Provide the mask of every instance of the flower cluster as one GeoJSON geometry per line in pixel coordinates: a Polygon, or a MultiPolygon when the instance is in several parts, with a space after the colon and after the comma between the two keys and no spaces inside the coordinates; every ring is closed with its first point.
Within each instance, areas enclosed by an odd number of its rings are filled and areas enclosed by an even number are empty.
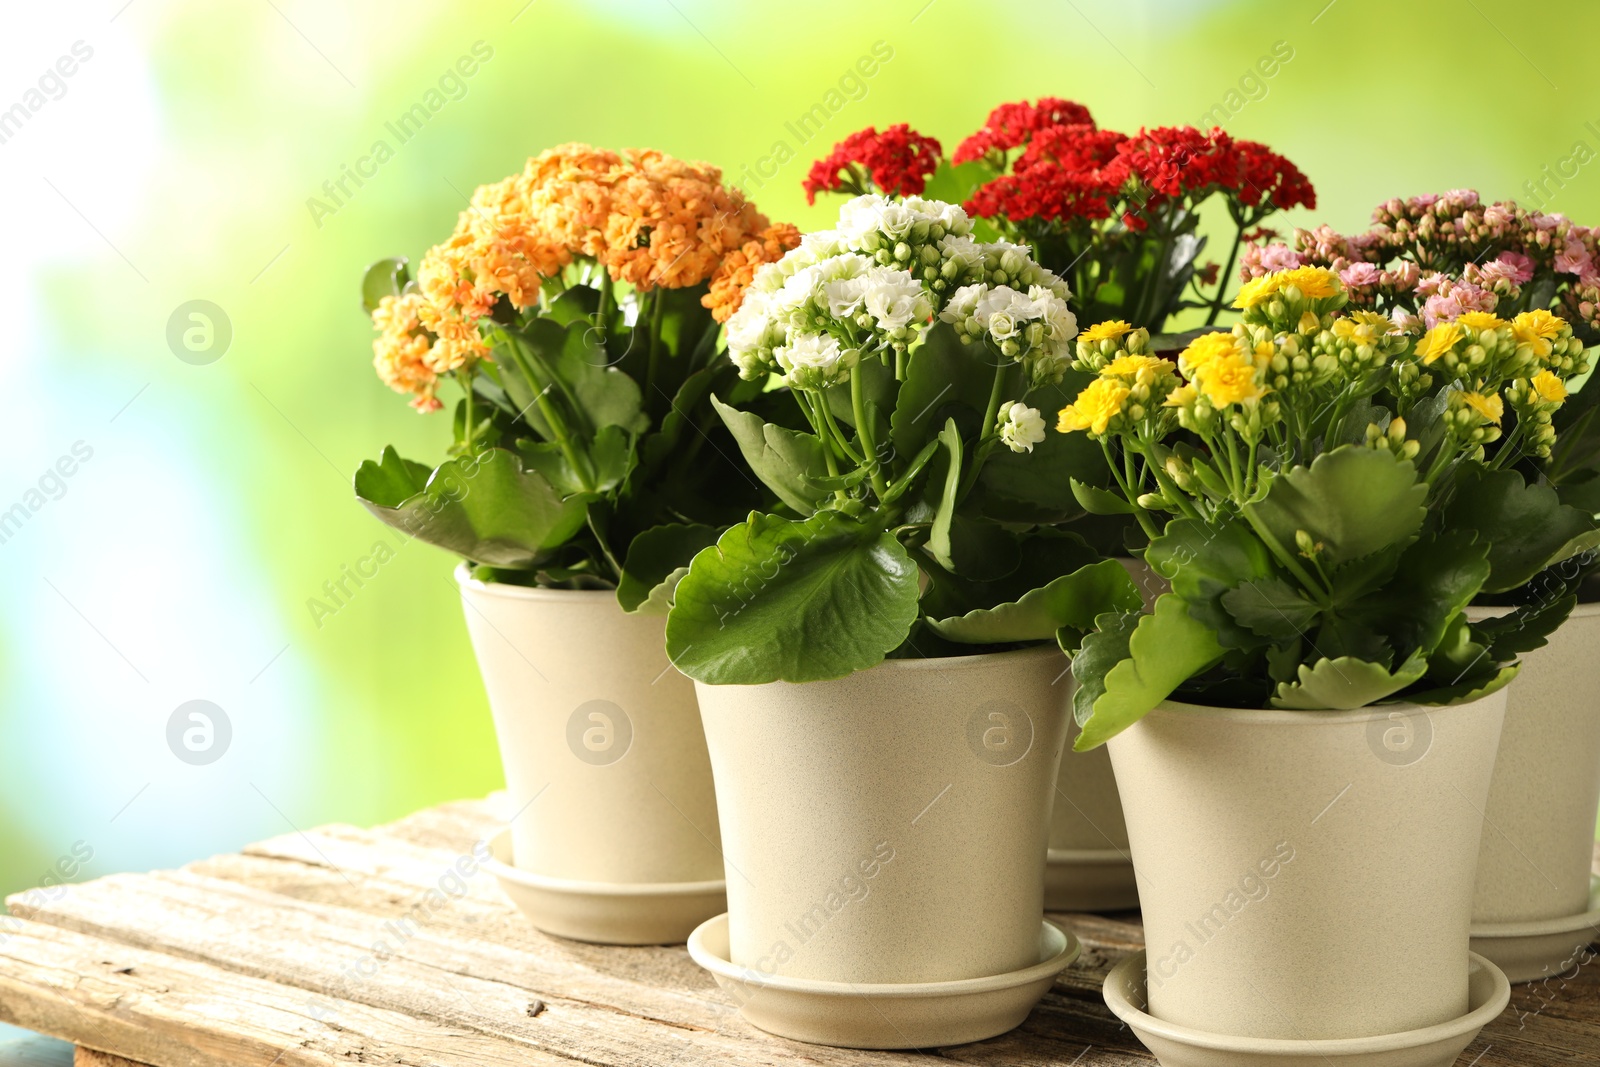
{"type": "Polygon", "coordinates": [[[1094,127],[1094,121],[1087,107],[1075,102],[1053,97],[1045,97],[1032,104],[1025,101],[1003,104],[992,110],[982,128],[962,141],[952,159],[957,164],[988,158],[999,170],[1003,166],[1005,153],[1028,143],[1034,135],[1053,128],[1068,126],[1094,127]]]}
{"type": "Polygon", "coordinates": [[[773,227],[737,190],[724,185],[717,167],[681,161],[654,150],[633,150],[626,155],[573,143],[533,156],[521,173],[476,189],[449,239],[429,250],[418,267],[415,291],[375,312],[375,363],[382,379],[399,391],[413,393],[419,410],[435,410],[437,379],[491,355],[479,324],[501,308],[518,313],[535,306],[546,283],[559,278],[576,259],[590,260],[612,282],[626,284],[638,293],[711,284],[702,302],[722,319],[732,314],[755,267],[775,259],[799,242],[793,227],[773,227]]]}
{"type": "Polygon", "coordinates": [[[1589,344],[1600,338],[1600,231],[1575,224],[1563,216],[1525,209],[1510,200],[1485,205],[1473,190],[1455,190],[1442,194],[1390,200],[1376,207],[1369,230],[1347,237],[1324,225],[1314,230],[1296,229],[1289,241],[1258,244],[1245,248],[1240,270],[1245,279],[1293,266],[1318,264],[1339,272],[1353,305],[1385,311],[1406,329],[1430,329],[1475,311],[1508,316],[1523,311],[1559,306],[1589,344]]]}
{"type": "Polygon", "coordinates": [[[819,191],[846,191],[859,195],[875,189],[887,195],[920,196],[943,154],[940,143],[911,129],[903,123],[886,128],[881,134],[871,127],[852,134],[835,145],[830,155],[814,162],[803,185],[809,205],[819,191]]]}
{"type": "Polygon", "coordinates": [[[963,341],[988,343],[1001,355],[1024,365],[1032,381],[1059,381],[1066,368],[1067,348],[1077,324],[1066,303],[1069,292],[1060,278],[1034,263],[1026,248],[1005,243],[982,244],[971,239],[971,221],[959,206],[913,198],[898,202],[867,193],[844,204],[836,229],[807,234],[796,248],[756,271],[741,308],[727,321],[728,353],[748,380],[777,370],[796,388],[816,390],[842,382],[865,354],[881,352],[902,355],[936,317],[955,325],[963,341]]]}

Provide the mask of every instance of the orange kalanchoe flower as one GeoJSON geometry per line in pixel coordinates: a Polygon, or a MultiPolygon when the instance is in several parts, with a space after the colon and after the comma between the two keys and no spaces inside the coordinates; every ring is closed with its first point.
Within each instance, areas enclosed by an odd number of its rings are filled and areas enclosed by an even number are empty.
{"type": "Polygon", "coordinates": [[[709,292],[702,299],[702,304],[711,310],[715,322],[726,322],[739,308],[756,270],[764,264],[778,260],[788,251],[799,246],[801,234],[793,224],[781,223],[769,227],[724,258],[712,278],[709,292]]]}
{"type": "Polygon", "coordinates": [[[553,148],[530,159],[521,173],[478,188],[449,238],[425,254],[416,273],[419,295],[373,317],[382,335],[374,344],[383,379],[403,391],[416,392],[422,405],[438,406],[431,393],[438,377],[489,356],[492,349],[479,333],[479,322],[504,299],[515,309],[524,310],[537,304],[544,280],[558,276],[578,256],[594,260],[615,280],[642,292],[712,283],[702,302],[722,322],[736,310],[756,268],[798,245],[799,233],[791,226],[774,227],[738,190],[724,185],[718,167],[681,161],[654,150],[632,150],[625,155],[574,142],[553,148]]]}

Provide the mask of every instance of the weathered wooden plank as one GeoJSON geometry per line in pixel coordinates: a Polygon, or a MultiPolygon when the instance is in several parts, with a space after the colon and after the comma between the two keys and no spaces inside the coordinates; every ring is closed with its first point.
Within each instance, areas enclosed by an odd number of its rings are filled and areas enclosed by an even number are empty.
{"type": "Polygon", "coordinates": [[[74,1051],[73,1060],[74,1067],[152,1067],[152,1065],[141,1064],[111,1053],[103,1052],[82,1046],[77,1046],[74,1051]]]}
{"type": "Polygon", "coordinates": [[[751,1028],[728,1002],[658,990],[650,999],[611,983],[612,998],[593,1002],[571,985],[551,986],[529,971],[524,954],[484,942],[466,943],[424,930],[379,954],[373,950],[378,921],[351,910],[287,899],[246,886],[179,872],[112,877],[74,887],[72,893],[29,909],[27,917],[127,944],[149,947],[301,990],[303,1012],[340,1022],[323,1001],[360,1003],[599,1065],[654,1067],[695,1050],[694,1057],[773,1067],[802,1064],[910,1065],[919,1058],[899,1054],[817,1049],[775,1039],[751,1028]],[[545,1008],[530,1018],[529,1004],[542,999],[545,1008]]]}
{"type": "Polygon", "coordinates": [[[338,1026],[306,1014],[304,992],[201,964],[49,926],[19,921],[8,924],[0,946],[0,1020],[155,1067],[312,1067],[437,1064],[441,1067],[575,1067],[574,1061],[482,1035],[355,1003],[334,1002],[338,1026]]]}

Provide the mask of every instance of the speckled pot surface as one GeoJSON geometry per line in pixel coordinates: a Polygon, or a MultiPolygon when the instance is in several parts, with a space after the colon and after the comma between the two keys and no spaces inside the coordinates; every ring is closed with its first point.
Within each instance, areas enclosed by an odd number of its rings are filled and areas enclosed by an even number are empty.
{"type": "Polygon", "coordinates": [[[1140,882],[1148,962],[1148,1014],[1169,1024],[1238,1037],[1305,1040],[1374,1037],[1444,1024],[1468,1011],[1468,929],[1483,810],[1505,707],[1505,691],[1471,704],[1444,708],[1396,706],[1329,712],[1213,709],[1166,703],[1109,742],[1140,882]]]}
{"type": "Polygon", "coordinates": [[[467,624],[488,694],[505,771],[515,867],[543,877],[605,883],[710,882],[724,877],[712,777],[692,683],[670,667],[664,648],[664,617],[625,615],[610,591],[554,591],[474,581],[463,567],[457,571],[467,624]]]}
{"type": "Polygon", "coordinates": [[[1487,805],[1473,907],[1475,923],[1516,923],[1581,915],[1590,909],[1590,881],[1597,811],[1600,806],[1600,604],[1581,604],[1544,647],[1525,654],[1521,672],[1508,689],[1506,719],[1487,805]]]}
{"type": "Polygon", "coordinates": [[[1059,649],[1044,647],[1008,653],[932,660],[893,660],[837,681],[749,686],[696,686],[717,786],[728,881],[730,959],[758,975],[864,983],[939,982],[1001,974],[1038,964],[1047,829],[1069,713],[1059,649]]]}

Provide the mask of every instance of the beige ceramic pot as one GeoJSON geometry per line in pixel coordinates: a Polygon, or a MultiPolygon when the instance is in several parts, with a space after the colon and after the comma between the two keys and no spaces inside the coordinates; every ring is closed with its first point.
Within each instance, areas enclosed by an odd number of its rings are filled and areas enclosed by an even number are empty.
{"type": "Polygon", "coordinates": [[[530,915],[536,925],[567,936],[620,943],[684,940],[695,924],[722,910],[719,899],[665,931],[647,921],[627,930],[629,909],[649,914],[661,886],[692,884],[703,897],[707,883],[723,879],[717,815],[709,761],[692,683],[671,668],[664,649],[664,618],[624,614],[610,591],[556,591],[475,581],[464,567],[457,571],[469,631],[489,697],[506,777],[511,859],[517,869],[538,877],[543,891],[560,893],[563,884],[590,900],[598,883],[651,888],[623,899],[612,919],[576,925],[555,915],[530,915]]]}
{"type": "MultiPolygon", "coordinates": [[[[1104,746],[1082,754],[1071,750],[1078,728],[1070,720],[1068,743],[1064,748],[1050,830],[1044,906],[1050,911],[1104,911],[1134,909],[1139,905],[1138,891],[1119,794],[1109,755],[1104,746]]],[[[1153,610],[1154,600],[1171,587],[1142,560],[1124,556],[1118,559],[1139,589],[1147,610],[1153,610]]]]}
{"type": "MultiPolygon", "coordinates": [[[[1600,604],[1584,604],[1552,635],[1547,646],[1525,654],[1520,674],[1508,689],[1506,719],[1487,805],[1473,907],[1474,949],[1507,968],[1514,982],[1559,972],[1574,951],[1590,944],[1600,913],[1592,913],[1591,882],[1596,817],[1600,804],[1600,604]]],[[[1500,613],[1493,609],[1472,609],[1477,617],[1500,613]]]]}
{"type": "Polygon", "coordinates": [[[1469,1013],[1468,928],[1483,809],[1505,708],[1505,691],[1467,705],[1441,708],[1398,706],[1322,712],[1200,708],[1168,702],[1109,742],[1137,866],[1148,955],[1148,1014],[1164,1023],[1230,1037],[1307,1040],[1380,1037],[1446,1024],[1469,1013]]]}
{"type": "Polygon", "coordinates": [[[811,683],[697,687],[717,785],[728,879],[728,959],[757,979],[776,976],[839,983],[938,983],[1005,974],[1039,965],[1043,875],[1050,810],[1069,715],[1061,677],[1066,661],[1057,648],[1043,647],[1015,652],[933,660],[893,660],[843,679],[811,683]]]}

